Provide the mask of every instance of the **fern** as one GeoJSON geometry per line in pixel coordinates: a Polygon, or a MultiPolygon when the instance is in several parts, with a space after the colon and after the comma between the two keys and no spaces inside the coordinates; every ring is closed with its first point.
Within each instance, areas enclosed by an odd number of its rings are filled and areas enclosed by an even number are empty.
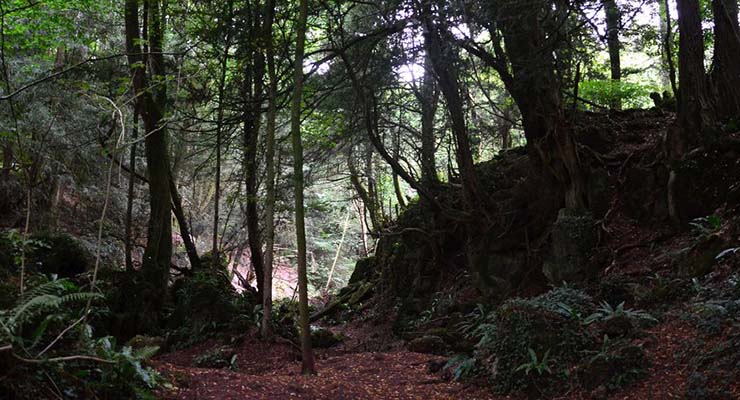
{"type": "Polygon", "coordinates": [[[67,310],[63,308],[75,304],[79,304],[102,298],[102,294],[89,292],[79,292],[78,286],[67,280],[62,279],[49,281],[27,291],[17,302],[13,308],[0,312],[0,330],[2,339],[14,342],[23,342],[23,338],[19,337],[21,329],[24,325],[42,319],[36,326],[32,336],[32,347],[37,344],[52,321],[65,318],[67,310]]]}

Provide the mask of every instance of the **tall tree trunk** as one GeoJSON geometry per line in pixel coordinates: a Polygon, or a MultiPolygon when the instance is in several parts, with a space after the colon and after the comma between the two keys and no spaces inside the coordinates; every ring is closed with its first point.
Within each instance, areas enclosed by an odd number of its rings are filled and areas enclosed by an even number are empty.
{"type": "Polygon", "coordinates": [[[272,284],[274,252],[275,230],[274,212],[276,199],[275,177],[276,173],[275,162],[275,142],[276,124],[278,79],[275,66],[275,56],[272,30],[274,21],[275,5],[275,0],[268,0],[266,5],[264,39],[266,43],[266,58],[269,83],[268,88],[268,100],[267,123],[265,135],[266,139],[266,194],[265,217],[265,244],[263,298],[263,317],[261,329],[263,339],[270,339],[272,335],[271,315],[272,311],[272,284]]]}
{"type": "Polygon", "coordinates": [[[677,152],[671,157],[678,160],[688,148],[692,148],[700,144],[701,133],[704,128],[713,124],[714,118],[713,107],[704,66],[704,45],[699,2],[698,0],[677,0],[679,35],[679,77],[678,116],[680,128],[680,136],[678,141],[672,143],[671,149],[677,152]]]}
{"type": "MultiPolygon", "coordinates": [[[[145,297],[146,307],[155,312],[159,311],[163,305],[163,294],[167,289],[172,251],[172,230],[170,218],[171,206],[171,184],[169,153],[166,127],[163,123],[164,109],[166,102],[166,93],[164,85],[150,87],[141,47],[141,40],[139,32],[139,0],[125,0],[125,24],[127,56],[132,73],[132,79],[136,96],[136,107],[142,118],[146,134],[145,147],[150,194],[150,212],[147,241],[141,270],[146,282],[154,288],[145,297]]],[[[163,30],[160,1],[150,0],[147,11],[149,31],[148,41],[151,51],[148,64],[152,81],[164,80],[164,66],[162,52],[163,30]]]]}
{"type": "Polygon", "coordinates": [[[215,183],[213,224],[212,241],[212,259],[213,267],[219,266],[220,262],[218,232],[219,228],[219,212],[221,192],[221,168],[223,127],[226,80],[228,69],[229,52],[231,43],[231,34],[230,30],[233,8],[233,1],[229,1],[228,7],[227,26],[229,30],[224,41],[224,47],[220,64],[220,72],[218,88],[218,105],[216,125],[216,160],[215,183]]]}
{"type": "Polygon", "coordinates": [[[713,68],[711,76],[715,92],[718,98],[717,105],[718,116],[723,119],[740,117],[740,29],[738,25],[738,5],[737,0],[712,0],[712,6],[714,17],[714,53],[713,68]]]}
{"type": "Polygon", "coordinates": [[[664,13],[666,30],[664,40],[664,45],[665,61],[667,66],[670,85],[674,96],[679,96],[674,59],[673,42],[674,44],[672,21],[670,10],[669,0],[660,0],[661,8],[664,13]]]}
{"type": "MultiPolygon", "coordinates": [[[[547,39],[540,20],[541,15],[547,14],[548,2],[542,1],[523,2],[518,0],[504,0],[500,6],[497,21],[502,33],[508,59],[511,65],[511,73],[496,62],[492,66],[498,70],[507,88],[514,98],[520,110],[529,154],[536,167],[553,179],[564,193],[565,207],[572,209],[585,209],[585,182],[581,172],[575,143],[565,121],[559,81],[555,73],[555,63],[553,59],[551,45],[547,39]]],[[[497,37],[496,33],[492,32],[492,37],[497,37]]]]}
{"type": "Polygon", "coordinates": [[[132,255],[133,248],[132,243],[133,208],[135,175],[136,167],[136,153],[138,141],[138,137],[139,115],[134,106],[132,129],[132,145],[130,150],[129,167],[130,172],[129,175],[127,199],[127,204],[125,224],[125,238],[124,242],[125,260],[125,264],[126,270],[130,272],[134,270],[132,255]]]}
{"type": "MultiPolygon", "coordinates": [[[[606,16],[607,31],[606,34],[610,62],[611,80],[613,85],[616,84],[618,89],[621,81],[621,73],[620,50],[621,45],[619,35],[621,28],[621,12],[615,0],[602,0],[606,16]]],[[[621,109],[621,89],[615,94],[613,93],[611,108],[617,110],[621,109]]]]}
{"type": "Polygon", "coordinates": [[[303,151],[301,135],[301,104],[303,88],[303,65],[307,18],[307,0],[300,0],[300,9],[297,27],[294,73],[294,84],[291,107],[291,134],[293,153],[296,239],[298,254],[297,260],[298,266],[299,315],[301,334],[302,364],[302,374],[311,375],[316,373],[314,358],[311,341],[311,334],[309,320],[308,297],[308,284],[306,262],[306,242],[303,187],[304,183],[303,168],[303,151]]]}
{"type": "Polygon", "coordinates": [[[425,56],[425,71],[422,83],[422,87],[418,97],[421,107],[421,180],[423,185],[432,186],[437,184],[438,180],[435,155],[436,151],[436,142],[434,134],[434,124],[438,98],[438,94],[436,88],[436,81],[433,75],[433,68],[428,53],[425,56]]]}
{"type": "Polygon", "coordinates": [[[263,98],[263,81],[265,69],[265,59],[261,48],[254,42],[253,38],[262,36],[261,14],[262,10],[254,4],[251,31],[253,36],[245,39],[250,40],[248,46],[250,58],[245,69],[245,93],[246,109],[244,115],[244,160],[246,195],[246,212],[248,239],[250,251],[250,259],[256,278],[258,293],[261,297],[264,283],[264,266],[262,248],[263,243],[259,226],[259,219],[258,202],[259,194],[257,157],[263,98]]]}

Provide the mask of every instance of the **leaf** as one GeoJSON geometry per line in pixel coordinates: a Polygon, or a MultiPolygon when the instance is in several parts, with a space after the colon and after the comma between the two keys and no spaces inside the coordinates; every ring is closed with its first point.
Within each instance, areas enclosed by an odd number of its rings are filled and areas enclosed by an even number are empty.
{"type": "Polygon", "coordinates": [[[715,260],[719,260],[731,254],[735,254],[740,251],[740,247],[737,247],[733,248],[729,248],[722,251],[715,257],[715,260]]]}

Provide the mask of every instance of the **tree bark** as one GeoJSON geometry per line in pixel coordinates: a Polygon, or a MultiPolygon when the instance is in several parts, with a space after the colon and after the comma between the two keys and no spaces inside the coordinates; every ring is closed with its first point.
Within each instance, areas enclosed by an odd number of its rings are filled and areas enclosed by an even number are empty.
{"type": "Polygon", "coordinates": [[[302,365],[302,375],[312,375],[316,373],[314,358],[311,341],[311,335],[309,319],[306,258],[306,241],[303,187],[304,183],[303,168],[303,151],[301,139],[301,105],[303,86],[303,65],[307,18],[307,0],[300,0],[300,11],[296,29],[297,33],[296,43],[294,73],[294,84],[291,107],[291,134],[293,153],[293,157],[296,237],[297,247],[299,307],[299,317],[301,333],[302,365]]]}
{"type": "Polygon", "coordinates": [[[713,124],[714,114],[704,66],[704,45],[699,2],[695,0],[677,0],[679,35],[679,76],[678,117],[680,128],[679,137],[672,141],[669,149],[673,152],[670,159],[680,159],[686,150],[700,144],[701,133],[704,128],[713,124]]]}
{"type": "MultiPolygon", "coordinates": [[[[617,83],[617,89],[621,79],[621,73],[620,50],[621,45],[619,37],[619,33],[621,29],[621,12],[615,0],[602,0],[606,16],[607,31],[606,34],[610,63],[611,80],[613,84],[617,83]]],[[[610,105],[612,109],[617,110],[621,109],[621,89],[615,95],[613,92],[612,101],[610,105]]]]}
{"type": "MultiPolygon", "coordinates": [[[[140,43],[139,24],[139,0],[125,0],[125,26],[128,63],[132,71],[132,79],[136,96],[136,107],[142,118],[146,134],[145,147],[150,193],[149,199],[150,211],[147,242],[141,271],[147,283],[153,287],[154,291],[145,296],[148,307],[156,313],[161,309],[168,282],[172,250],[172,229],[170,219],[171,206],[170,171],[167,131],[163,121],[166,92],[162,84],[151,88],[140,43]]],[[[156,81],[164,77],[164,66],[162,54],[163,28],[160,13],[160,1],[150,0],[147,10],[150,30],[148,40],[151,52],[147,59],[152,81],[156,81]]]]}
{"type": "Polygon", "coordinates": [[[259,197],[257,150],[261,120],[263,97],[263,81],[265,69],[265,59],[262,51],[253,39],[262,35],[261,15],[262,10],[255,5],[250,28],[251,37],[245,38],[250,43],[246,45],[248,57],[244,73],[244,97],[245,101],[244,122],[244,162],[246,197],[246,213],[248,240],[250,251],[250,259],[256,278],[258,295],[262,295],[264,280],[264,265],[262,249],[263,244],[259,224],[258,196],[259,197]]]}
{"type": "MultiPolygon", "coordinates": [[[[581,171],[575,143],[565,121],[559,81],[555,73],[555,63],[539,15],[546,14],[548,2],[540,1],[522,2],[518,0],[504,0],[500,6],[497,15],[497,21],[502,33],[511,72],[501,62],[502,50],[497,49],[498,59],[488,63],[498,71],[520,110],[529,154],[536,168],[551,176],[564,193],[565,207],[573,209],[585,209],[585,183],[581,171]]],[[[492,32],[492,37],[497,37],[496,32],[492,32]]]]}
{"type": "Polygon", "coordinates": [[[265,244],[263,298],[263,318],[261,328],[261,334],[264,339],[270,339],[273,335],[271,322],[272,306],[272,282],[275,238],[274,213],[276,199],[275,164],[275,142],[276,124],[278,79],[275,66],[274,44],[272,32],[274,20],[275,6],[275,0],[268,0],[266,4],[264,39],[266,43],[266,58],[269,83],[268,88],[268,105],[266,133],[266,194],[265,217],[265,244]]]}
{"type": "Polygon", "coordinates": [[[458,79],[451,48],[443,43],[451,42],[447,36],[451,36],[444,27],[434,23],[431,16],[431,4],[427,1],[423,1],[421,13],[425,28],[424,37],[427,51],[438,83],[445,100],[451,123],[451,128],[456,146],[456,159],[458,166],[465,200],[468,211],[472,211],[480,206],[479,190],[474,168],[472,152],[470,146],[464,109],[458,79]]]}
{"type": "Polygon", "coordinates": [[[436,83],[433,73],[433,69],[428,53],[425,56],[425,71],[422,83],[422,89],[417,97],[421,106],[421,180],[424,185],[430,187],[436,185],[438,181],[435,156],[436,150],[436,142],[434,132],[434,124],[438,98],[438,93],[436,89],[436,83]]]}
{"type": "Polygon", "coordinates": [[[213,224],[212,241],[212,260],[214,267],[220,265],[219,244],[218,236],[219,224],[219,215],[221,184],[221,164],[222,142],[226,80],[228,69],[229,52],[231,43],[231,29],[230,31],[233,9],[233,1],[229,1],[228,8],[227,22],[225,25],[227,30],[222,57],[220,61],[220,73],[218,87],[218,105],[216,125],[216,160],[215,183],[213,224]]]}
{"type": "Polygon", "coordinates": [[[714,56],[711,77],[717,99],[717,109],[718,117],[725,119],[740,117],[740,29],[738,25],[738,5],[737,0],[712,0],[712,6],[714,17],[714,56]]]}
{"type": "Polygon", "coordinates": [[[135,178],[134,172],[136,169],[136,153],[138,141],[138,137],[139,115],[134,106],[134,109],[132,127],[132,145],[130,150],[129,165],[129,170],[132,171],[129,175],[127,199],[127,204],[125,224],[125,238],[124,242],[125,262],[126,271],[134,271],[132,256],[132,235],[133,213],[134,188],[135,178]]]}

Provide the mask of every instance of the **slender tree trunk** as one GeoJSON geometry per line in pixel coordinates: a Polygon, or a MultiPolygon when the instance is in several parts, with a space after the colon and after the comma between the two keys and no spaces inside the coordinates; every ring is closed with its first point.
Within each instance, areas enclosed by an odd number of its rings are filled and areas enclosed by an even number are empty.
{"type": "MultiPolygon", "coordinates": [[[[258,198],[259,194],[257,157],[263,98],[263,81],[265,69],[265,59],[261,48],[253,43],[247,45],[251,59],[246,61],[248,66],[245,70],[245,99],[247,103],[244,115],[244,161],[246,192],[246,212],[248,239],[250,250],[250,259],[256,278],[258,295],[262,295],[264,280],[264,265],[262,249],[263,244],[259,224],[258,198]]],[[[254,37],[262,37],[261,10],[255,5],[251,30],[254,37]]]]}
{"type": "Polygon", "coordinates": [[[427,201],[432,208],[438,211],[442,209],[441,205],[428,189],[418,181],[396,161],[386,148],[381,139],[378,133],[377,118],[377,101],[376,96],[372,88],[364,88],[359,76],[354,69],[346,54],[340,51],[340,56],[345,66],[355,92],[355,99],[357,99],[363,118],[367,135],[372,146],[397,175],[419,193],[420,197],[427,201]]]}
{"type": "Polygon", "coordinates": [[[363,205],[363,209],[367,209],[370,219],[371,231],[376,231],[381,227],[377,215],[373,209],[373,202],[369,196],[368,191],[362,183],[358,172],[354,164],[351,154],[348,158],[347,163],[348,169],[350,173],[350,180],[354,188],[361,200],[363,205]]]}
{"type": "Polygon", "coordinates": [[[302,364],[302,374],[311,375],[316,373],[314,358],[311,341],[311,335],[309,319],[306,258],[306,243],[303,189],[304,182],[303,171],[303,151],[301,137],[301,104],[303,88],[303,65],[307,18],[307,0],[300,0],[300,9],[298,23],[296,28],[297,34],[296,43],[294,73],[294,84],[291,108],[291,133],[294,163],[295,220],[298,257],[298,273],[299,315],[301,334],[302,364]]]}
{"type": "MultiPolygon", "coordinates": [[[[392,171],[391,173],[394,190],[397,200],[398,206],[404,209],[407,207],[405,199],[400,185],[399,175],[392,171]]],[[[400,158],[401,148],[401,143],[400,136],[401,134],[400,129],[395,132],[393,139],[393,154],[394,158],[397,162],[400,158]]]]}
{"type": "Polygon", "coordinates": [[[201,265],[200,260],[194,240],[189,228],[189,225],[184,210],[181,197],[177,188],[177,184],[173,175],[171,176],[170,183],[170,187],[172,202],[172,211],[177,221],[180,231],[180,235],[183,241],[189,261],[191,265],[191,272],[199,269],[201,265]]]}
{"type": "Polygon", "coordinates": [[[672,18],[670,14],[670,9],[669,0],[660,0],[661,10],[664,15],[665,31],[664,42],[663,44],[665,57],[665,61],[668,71],[668,76],[672,92],[675,97],[679,95],[676,76],[675,66],[673,58],[673,35],[672,18]]]}
{"type": "MultiPolygon", "coordinates": [[[[219,244],[218,236],[219,224],[219,212],[221,189],[221,174],[222,142],[224,111],[225,91],[228,62],[231,39],[231,32],[228,31],[224,43],[224,48],[220,64],[220,73],[218,91],[218,105],[216,125],[216,160],[215,183],[214,206],[212,242],[212,257],[213,263],[212,267],[216,267],[220,265],[219,244]]],[[[227,26],[231,25],[232,6],[233,2],[229,1],[228,12],[227,26]]]]}
{"type": "Polygon", "coordinates": [[[713,68],[711,76],[717,98],[717,108],[718,116],[723,119],[740,117],[740,29],[738,25],[738,5],[737,0],[712,0],[712,6],[714,17],[714,53],[713,68]]]}
{"type": "Polygon", "coordinates": [[[265,242],[263,300],[263,317],[261,331],[263,339],[270,339],[273,333],[271,324],[272,304],[272,285],[275,232],[275,226],[274,213],[276,198],[275,138],[276,130],[277,100],[278,79],[275,66],[274,42],[272,32],[274,20],[275,0],[268,0],[266,6],[266,16],[264,37],[266,42],[267,69],[269,82],[268,91],[268,104],[266,134],[266,194],[265,217],[265,242]]]}
{"type": "MultiPolygon", "coordinates": [[[[142,273],[146,282],[153,287],[153,291],[145,296],[146,307],[155,312],[161,309],[168,282],[172,250],[172,230],[170,218],[172,200],[170,186],[171,180],[167,133],[166,127],[163,123],[164,109],[166,102],[166,92],[162,84],[150,89],[141,47],[141,40],[139,32],[139,0],[126,0],[125,15],[126,45],[135,93],[137,97],[136,106],[142,118],[146,134],[145,147],[150,194],[150,212],[147,241],[142,266],[142,273]]],[[[148,64],[153,80],[164,79],[164,65],[162,53],[163,29],[160,13],[160,2],[151,0],[147,10],[150,30],[148,40],[151,51],[148,64]]]]}
{"type": "Polygon", "coordinates": [[[433,68],[428,53],[425,56],[425,71],[421,91],[418,97],[421,107],[421,162],[422,184],[428,186],[432,186],[438,183],[435,155],[436,151],[436,142],[434,134],[434,124],[438,98],[435,79],[433,75],[433,68]]]}
{"type": "MultiPolygon", "coordinates": [[[[621,45],[619,35],[621,28],[621,12],[615,0],[601,0],[606,14],[607,32],[606,31],[608,49],[610,61],[610,67],[612,84],[619,84],[621,81],[621,73],[620,50],[621,45]]],[[[611,108],[617,110],[621,109],[621,90],[617,93],[613,94],[611,108]]]]}
{"type": "Polygon", "coordinates": [[[456,159],[460,173],[460,176],[467,208],[470,212],[480,206],[477,180],[474,169],[473,158],[465,118],[465,114],[457,74],[450,54],[453,50],[448,46],[444,44],[443,40],[449,40],[447,30],[432,23],[430,3],[423,2],[425,9],[421,10],[425,26],[425,39],[426,47],[438,84],[445,99],[451,123],[451,128],[456,146],[456,159]]]}
{"type": "Polygon", "coordinates": [[[498,133],[501,143],[501,150],[509,150],[512,146],[511,130],[513,125],[512,121],[513,115],[513,104],[511,104],[509,100],[508,104],[505,103],[501,108],[503,114],[501,118],[499,118],[499,123],[497,127],[498,133]]]}
{"type": "Polygon", "coordinates": [[[136,167],[136,153],[138,141],[138,135],[139,115],[136,109],[134,107],[132,134],[132,145],[130,151],[129,166],[130,174],[129,172],[128,190],[126,216],[125,223],[125,239],[124,243],[125,253],[125,266],[127,271],[133,271],[134,269],[132,257],[132,238],[133,208],[135,175],[136,167]]]}

